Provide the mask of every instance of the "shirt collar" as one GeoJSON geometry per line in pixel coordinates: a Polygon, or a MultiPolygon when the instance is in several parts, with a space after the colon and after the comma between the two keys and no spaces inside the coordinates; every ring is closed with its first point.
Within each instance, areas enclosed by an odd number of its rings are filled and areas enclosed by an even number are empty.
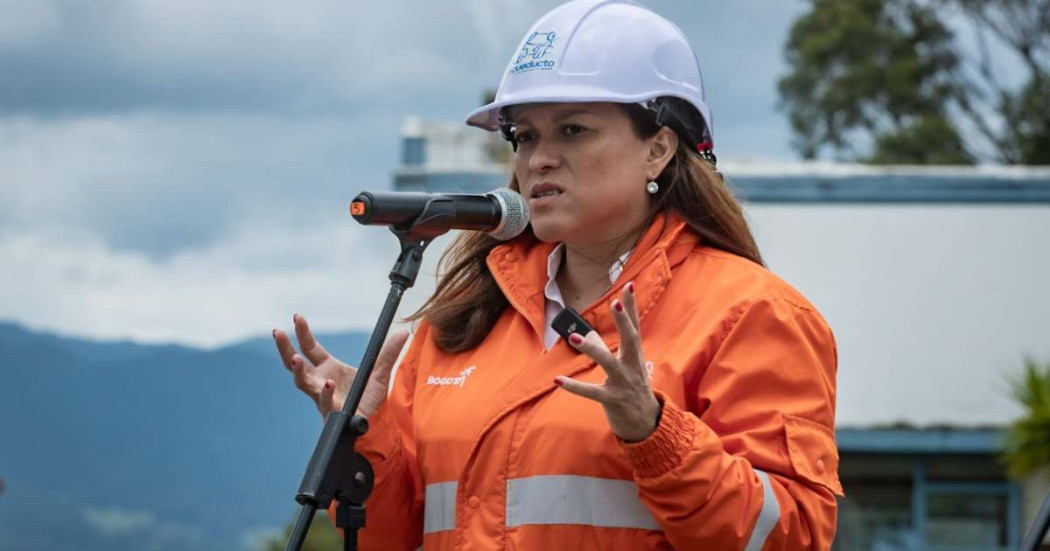
{"type": "MultiPolygon", "coordinates": [[[[670,278],[670,269],[688,256],[700,240],[699,235],[689,231],[684,219],[669,210],[657,214],[649,228],[634,247],[622,273],[602,298],[606,301],[620,291],[618,284],[624,279],[637,282],[637,301],[640,315],[644,317],[649,304],[660,296],[666,283],[670,278]]],[[[545,285],[548,281],[546,269],[550,254],[558,245],[554,243],[541,242],[529,233],[494,247],[485,260],[490,272],[512,307],[523,316],[539,335],[544,335],[545,307],[545,285]]],[[[601,332],[616,327],[608,308],[587,308],[580,314],[601,332]]]]}
{"type": "MultiPolygon", "coordinates": [[[[547,261],[547,273],[548,279],[544,291],[545,297],[550,300],[554,300],[564,307],[564,302],[559,288],[556,281],[556,278],[563,261],[565,252],[565,243],[559,243],[551,252],[548,256],[547,261]]],[[[620,276],[628,258],[633,251],[629,250],[618,258],[609,268],[609,281],[610,285],[614,284],[620,276]]]]}

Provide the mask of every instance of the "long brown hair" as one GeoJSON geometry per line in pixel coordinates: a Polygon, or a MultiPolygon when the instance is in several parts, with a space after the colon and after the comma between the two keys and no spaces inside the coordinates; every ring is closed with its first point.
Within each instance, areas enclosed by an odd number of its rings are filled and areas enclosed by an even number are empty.
{"type": "MultiPolygon", "coordinates": [[[[488,253],[501,242],[482,232],[463,232],[452,243],[440,260],[441,277],[435,292],[419,310],[406,319],[413,321],[426,320],[432,326],[435,342],[440,349],[449,353],[461,352],[475,347],[484,340],[508,304],[486,264],[488,253]]],[[[695,153],[686,140],[680,139],[674,156],[656,180],[661,190],[652,205],[649,221],[661,210],[670,210],[679,214],[705,245],[725,251],[764,265],[756,243],[740,206],[721,174],[708,162],[695,153]]],[[[642,139],[652,138],[660,129],[651,113],[639,105],[621,104],[631,121],[634,132],[642,139]]],[[[529,227],[519,239],[538,241],[529,227]]],[[[507,187],[519,191],[516,176],[512,176],[507,187]]]]}

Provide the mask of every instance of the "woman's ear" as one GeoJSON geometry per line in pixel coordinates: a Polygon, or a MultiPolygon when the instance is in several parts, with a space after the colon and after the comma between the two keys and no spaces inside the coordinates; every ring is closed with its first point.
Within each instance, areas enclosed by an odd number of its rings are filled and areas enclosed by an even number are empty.
{"type": "Polygon", "coordinates": [[[650,145],[647,160],[647,165],[648,173],[655,176],[661,173],[673,157],[678,147],[678,137],[676,133],[668,127],[664,126],[650,139],[650,145]]]}

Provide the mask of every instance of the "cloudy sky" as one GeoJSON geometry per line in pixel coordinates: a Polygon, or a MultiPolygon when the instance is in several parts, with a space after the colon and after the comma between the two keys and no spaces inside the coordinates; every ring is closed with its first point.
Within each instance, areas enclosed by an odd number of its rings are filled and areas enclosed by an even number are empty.
{"type": "MultiPolygon", "coordinates": [[[[289,325],[292,313],[301,312],[324,331],[369,328],[381,305],[396,244],[385,233],[355,225],[347,214],[348,200],[360,190],[388,188],[399,153],[399,129],[406,116],[460,121],[498,81],[509,55],[532,21],[559,2],[548,0],[353,1],[165,0],[0,0],[0,317],[38,329],[88,337],[215,346],[289,325]]],[[[945,356],[978,366],[1009,366],[1025,351],[1050,354],[1033,328],[1047,321],[1045,295],[1025,301],[1049,267],[1024,253],[1050,240],[1045,210],[984,212],[978,217],[957,209],[904,219],[881,210],[760,207],[751,210],[759,238],[773,266],[810,295],[837,328],[846,358],[873,378],[890,365],[902,378],[945,356]],[[1015,242],[1019,255],[995,259],[1009,277],[996,279],[1022,291],[1003,301],[993,294],[982,302],[983,321],[949,327],[930,340],[899,323],[899,315],[883,297],[851,286],[859,279],[913,305],[929,299],[925,312],[942,312],[942,318],[924,320],[924,328],[950,322],[957,293],[977,295],[987,278],[978,271],[954,286],[915,287],[917,279],[896,278],[903,249],[916,264],[930,259],[928,251],[961,234],[990,239],[971,223],[990,216],[1009,224],[993,240],[1015,242]],[[962,347],[998,318],[1022,328],[1002,330],[978,361],[962,347]],[[872,305],[877,315],[849,313],[854,299],[872,305]],[[920,351],[902,363],[895,350],[920,351]],[[857,263],[858,250],[882,252],[857,263]],[[829,255],[843,262],[831,270],[823,262],[829,255]],[[885,331],[897,343],[870,338],[885,331]]],[[[808,8],[805,1],[736,0],[732,2],[652,0],[646,3],[684,29],[699,56],[715,121],[720,157],[744,165],[794,159],[785,117],[776,108],[775,81],[785,70],[781,49],[792,21],[808,8]]],[[[870,379],[843,376],[844,419],[893,421],[892,414],[874,415],[886,397],[868,392],[870,379]]],[[[970,394],[952,406],[916,417],[928,421],[979,410],[982,396],[970,394]]],[[[974,248],[958,247],[943,261],[984,267],[974,248]]],[[[926,369],[927,385],[913,387],[914,403],[949,374],[926,369]]],[[[1006,419],[1013,411],[999,392],[995,415],[970,414],[973,421],[1006,419]]],[[[405,306],[418,305],[430,284],[423,278],[405,306]]],[[[978,385],[992,384],[998,375],[982,372],[978,385]]]]}
{"type": "MultiPolygon", "coordinates": [[[[399,128],[406,115],[457,121],[478,104],[484,89],[496,85],[507,59],[529,24],[557,1],[494,0],[353,2],[325,0],[307,2],[116,0],[88,3],[60,0],[0,0],[0,232],[0,316],[34,327],[87,336],[214,345],[263,332],[300,309],[328,328],[364,327],[376,313],[391,250],[383,239],[352,225],[345,208],[356,191],[388,187],[399,150],[399,128]]],[[[804,3],[751,0],[730,3],[652,2],[654,8],[679,24],[690,36],[703,64],[722,150],[735,157],[792,158],[785,123],[775,108],[774,81],[783,69],[780,49],[786,30],[804,3]]]]}

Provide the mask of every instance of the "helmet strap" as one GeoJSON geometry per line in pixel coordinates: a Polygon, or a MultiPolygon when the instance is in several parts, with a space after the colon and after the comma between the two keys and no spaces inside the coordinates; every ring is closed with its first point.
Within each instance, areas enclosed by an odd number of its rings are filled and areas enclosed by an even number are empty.
{"type": "Polygon", "coordinates": [[[704,139],[704,124],[701,120],[699,127],[690,124],[682,117],[692,117],[686,110],[674,108],[673,101],[685,102],[676,98],[658,97],[642,104],[649,110],[655,114],[655,122],[657,126],[666,126],[674,131],[679,137],[688,143],[695,144],[695,149],[698,155],[712,165],[716,165],[717,159],[713,152],[713,145],[710,139],[704,139]]]}
{"type": "Polygon", "coordinates": [[[515,136],[514,129],[514,125],[510,123],[504,123],[499,125],[499,129],[502,136],[506,141],[510,142],[514,152],[516,153],[518,149],[518,143],[515,136]]]}

